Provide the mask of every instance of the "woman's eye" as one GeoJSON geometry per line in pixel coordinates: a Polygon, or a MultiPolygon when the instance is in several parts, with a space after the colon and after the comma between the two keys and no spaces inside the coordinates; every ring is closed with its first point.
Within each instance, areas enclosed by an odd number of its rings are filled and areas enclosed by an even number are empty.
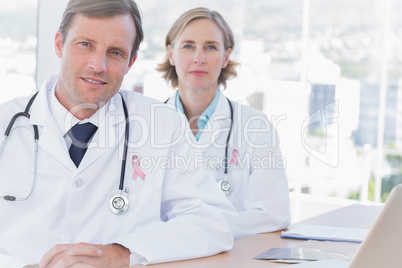
{"type": "Polygon", "coordinates": [[[206,48],[209,50],[215,50],[218,48],[214,47],[216,46],[210,45],[206,48]]]}
{"type": "Polygon", "coordinates": [[[187,49],[191,49],[192,47],[192,45],[184,45],[183,49],[184,48],[187,49]]]}

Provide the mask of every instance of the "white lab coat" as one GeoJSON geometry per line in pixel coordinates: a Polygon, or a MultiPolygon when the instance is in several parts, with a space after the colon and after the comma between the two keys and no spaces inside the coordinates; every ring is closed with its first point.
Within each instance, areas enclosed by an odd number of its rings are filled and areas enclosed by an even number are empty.
{"type": "MultiPolygon", "coordinates": [[[[118,93],[112,98],[109,112],[99,127],[79,167],[75,167],[69,156],[67,147],[60,130],[49,112],[47,94],[58,78],[53,76],[40,91],[32,106],[30,119],[21,118],[17,120],[0,160],[0,195],[10,194],[20,197],[29,192],[32,182],[34,150],[32,124],[37,124],[39,128],[38,173],[32,196],[28,200],[12,202],[0,200],[0,267],[19,267],[31,263],[38,263],[43,255],[55,244],[85,242],[99,244],[119,243],[132,251],[131,262],[156,263],[206,256],[230,249],[233,244],[232,223],[236,214],[235,209],[217,189],[214,181],[206,173],[194,167],[192,150],[181,136],[186,122],[177,112],[156,101],[133,92],[120,91],[127,104],[130,117],[130,132],[128,156],[125,174],[125,187],[129,189],[130,208],[125,214],[115,215],[109,209],[108,203],[111,196],[118,192],[125,125],[121,98],[118,93]],[[139,156],[141,170],[146,174],[145,181],[140,176],[133,180],[134,170],[131,159],[134,154],[139,156]],[[184,159],[189,166],[185,171],[180,159],[184,159]]],[[[6,126],[14,114],[24,110],[30,97],[16,99],[0,106],[0,133],[4,133],[6,126]]]]}
{"type": "MultiPolygon", "coordinates": [[[[227,196],[239,213],[235,226],[235,239],[259,233],[276,231],[286,228],[290,222],[290,206],[288,185],[285,171],[286,165],[286,159],[281,154],[278,135],[275,128],[265,115],[251,108],[232,101],[234,120],[231,134],[227,162],[235,158],[237,162],[236,167],[234,161],[228,164],[228,177],[232,185],[232,192],[227,196]],[[234,157],[234,149],[238,150],[238,155],[234,157]]],[[[222,180],[224,176],[225,147],[230,125],[230,108],[227,98],[219,91],[220,96],[215,110],[195,145],[189,137],[188,141],[192,147],[198,147],[196,158],[198,165],[203,160],[205,169],[218,181],[222,180]]],[[[176,107],[174,94],[166,103],[171,107],[176,107]]]]}

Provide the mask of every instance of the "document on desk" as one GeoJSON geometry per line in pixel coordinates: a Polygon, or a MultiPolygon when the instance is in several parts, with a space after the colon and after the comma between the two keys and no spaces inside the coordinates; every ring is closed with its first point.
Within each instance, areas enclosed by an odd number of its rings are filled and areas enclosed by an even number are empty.
{"type": "Polygon", "coordinates": [[[304,248],[317,249],[323,251],[327,251],[336,252],[353,255],[356,253],[360,245],[360,244],[356,243],[340,242],[326,241],[308,240],[296,245],[295,248],[304,248]]]}
{"type": "Polygon", "coordinates": [[[341,242],[345,242],[360,243],[364,238],[368,232],[368,229],[348,228],[327,226],[315,225],[302,225],[291,228],[287,231],[282,231],[281,238],[301,239],[308,240],[333,241],[341,242]]]}
{"type": "Polygon", "coordinates": [[[309,261],[314,261],[332,259],[346,261],[350,261],[353,255],[343,253],[326,251],[322,251],[317,249],[305,248],[272,248],[254,257],[254,259],[269,260],[272,262],[293,263],[297,263],[309,261]]]}
{"type": "MultiPolygon", "coordinates": [[[[313,261],[305,263],[293,265],[290,267],[299,268],[324,268],[322,267],[329,268],[348,268],[350,263],[346,261],[336,260],[323,260],[321,261],[313,261]]],[[[287,265],[285,266],[281,266],[279,267],[285,268],[290,266],[287,265]]]]}

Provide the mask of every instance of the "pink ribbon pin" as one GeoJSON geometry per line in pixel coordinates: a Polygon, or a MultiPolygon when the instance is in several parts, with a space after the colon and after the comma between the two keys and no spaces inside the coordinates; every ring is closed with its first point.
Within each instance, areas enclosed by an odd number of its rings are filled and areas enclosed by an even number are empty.
{"type": "Polygon", "coordinates": [[[238,154],[238,150],[236,149],[235,148],[232,152],[232,157],[230,161],[230,165],[232,163],[234,163],[234,166],[238,165],[237,164],[237,160],[236,158],[238,154]]]}
{"type": "Polygon", "coordinates": [[[133,179],[137,180],[138,174],[145,182],[145,178],[146,174],[141,170],[140,165],[140,159],[138,155],[134,155],[132,158],[132,163],[134,170],[133,179]]]}

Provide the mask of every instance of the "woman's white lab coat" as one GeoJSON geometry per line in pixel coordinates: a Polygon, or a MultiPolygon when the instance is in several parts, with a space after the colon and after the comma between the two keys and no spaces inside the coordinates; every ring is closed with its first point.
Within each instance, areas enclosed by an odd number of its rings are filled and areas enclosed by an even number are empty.
{"type": "MultiPolygon", "coordinates": [[[[232,192],[227,196],[239,213],[235,226],[235,239],[259,233],[275,231],[286,228],[290,224],[289,191],[285,172],[286,160],[281,154],[278,135],[275,128],[265,115],[251,108],[232,101],[233,113],[234,117],[228,152],[228,178],[232,185],[232,192]]],[[[219,91],[220,96],[215,110],[198,140],[194,145],[194,140],[188,138],[188,142],[194,147],[199,147],[195,157],[198,165],[202,162],[206,170],[219,182],[224,176],[225,147],[231,120],[228,99],[219,91]]],[[[176,107],[175,94],[166,103],[171,107],[176,107]]],[[[187,137],[193,135],[189,132],[187,137]]]]}
{"type": "MultiPolygon", "coordinates": [[[[230,225],[236,214],[234,208],[218,190],[214,181],[194,165],[193,152],[182,137],[185,124],[179,114],[160,103],[133,92],[120,91],[127,104],[130,117],[130,135],[124,186],[129,192],[130,207],[125,214],[116,215],[111,212],[108,205],[111,196],[118,192],[123,146],[125,124],[121,98],[119,94],[113,97],[105,118],[100,125],[79,167],[75,167],[69,156],[66,143],[48,108],[48,93],[58,77],[52,77],[40,91],[32,106],[30,119],[22,118],[17,120],[0,159],[0,195],[13,195],[20,197],[28,193],[32,184],[34,165],[34,145],[32,124],[38,125],[40,137],[39,141],[37,178],[32,195],[28,200],[11,202],[0,199],[0,267],[10,267],[39,262],[41,257],[55,244],[85,242],[99,244],[119,243],[132,251],[131,264],[136,262],[151,263],[170,261],[211,255],[232,248],[233,232],[230,225]],[[132,162],[134,154],[140,159],[140,167],[146,176],[133,178],[135,172],[132,162]]],[[[4,133],[6,126],[14,114],[24,110],[29,98],[25,97],[0,105],[0,133],[4,133]]]]}

